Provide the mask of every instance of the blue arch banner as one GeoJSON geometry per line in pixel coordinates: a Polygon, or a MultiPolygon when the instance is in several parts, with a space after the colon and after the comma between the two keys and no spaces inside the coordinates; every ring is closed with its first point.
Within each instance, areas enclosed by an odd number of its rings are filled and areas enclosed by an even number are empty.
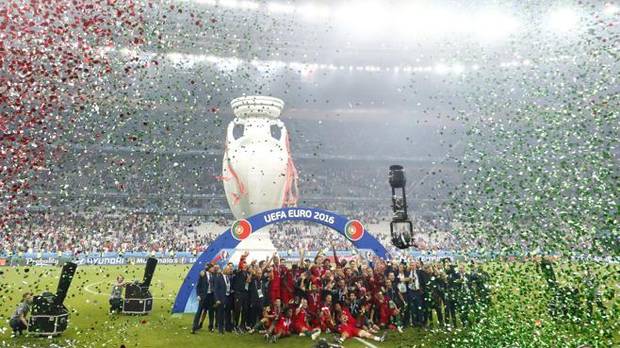
{"type": "Polygon", "coordinates": [[[344,236],[358,249],[369,251],[381,258],[386,259],[388,253],[384,246],[364,228],[360,221],[342,216],[330,211],[315,208],[297,207],[291,207],[266,211],[244,219],[235,221],[232,226],[225,231],[216,239],[207,248],[197,259],[189,271],[181,286],[172,309],[172,313],[180,313],[195,312],[197,307],[195,287],[198,280],[200,271],[204,269],[206,264],[228,259],[229,251],[237,247],[240,242],[256,231],[271,224],[289,221],[305,221],[317,223],[330,228],[344,236]]]}

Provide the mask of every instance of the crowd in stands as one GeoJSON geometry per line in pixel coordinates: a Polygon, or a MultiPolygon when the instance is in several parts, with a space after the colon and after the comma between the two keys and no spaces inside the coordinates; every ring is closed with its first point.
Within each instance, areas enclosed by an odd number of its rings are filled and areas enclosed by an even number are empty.
{"type": "Polygon", "coordinates": [[[308,168],[311,173],[308,175],[301,175],[300,187],[301,197],[309,197],[317,195],[331,197],[371,197],[375,198],[382,197],[389,199],[390,195],[390,187],[387,180],[387,172],[386,168],[371,170],[368,168],[332,167],[328,170],[324,170],[324,165],[319,168],[308,168]]]}
{"type": "MultiPolygon", "coordinates": [[[[181,217],[141,214],[122,214],[114,215],[98,213],[83,214],[63,213],[61,214],[33,214],[19,223],[0,231],[0,254],[39,253],[50,253],[69,252],[75,254],[114,252],[187,252],[198,253],[208,246],[214,239],[233,222],[225,218],[181,217]],[[208,223],[211,228],[207,230],[200,228],[208,223]]],[[[280,251],[293,251],[301,248],[314,251],[325,249],[334,244],[338,250],[350,250],[352,245],[348,240],[326,227],[314,223],[296,222],[273,224],[269,229],[269,235],[275,248],[280,251]]],[[[389,214],[377,210],[366,209],[359,211],[349,211],[350,217],[358,219],[366,225],[381,226],[372,229],[372,233],[394,256],[398,253],[390,241],[389,226],[389,214]]],[[[447,247],[444,242],[436,241],[432,244],[423,241],[419,244],[431,249],[439,249],[447,247]]]]}
{"type": "Polygon", "coordinates": [[[198,236],[195,227],[198,222],[187,221],[179,222],[172,218],[139,214],[125,214],[117,216],[105,215],[96,213],[87,215],[81,214],[63,214],[57,215],[47,214],[35,215],[24,221],[0,232],[0,253],[48,253],[69,252],[73,254],[107,252],[143,252],[198,251],[202,250],[203,245],[208,245],[213,239],[211,235],[198,236]]]}
{"type": "Polygon", "coordinates": [[[197,283],[198,306],[192,329],[192,334],[201,329],[207,320],[209,331],[244,333],[261,333],[270,343],[291,335],[307,336],[316,339],[322,333],[336,333],[337,345],[354,336],[383,342],[386,331],[401,332],[410,326],[424,328],[465,326],[479,319],[490,303],[490,278],[475,262],[456,265],[447,259],[432,263],[423,263],[412,258],[390,260],[366,259],[362,256],[348,260],[339,260],[333,248],[334,259],[319,254],[313,260],[303,259],[304,249],[299,263],[286,265],[275,255],[267,260],[248,262],[248,252],[242,256],[238,265],[230,263],[223,265],[207,264],[197,283]]]}
{"type": "MultiPolygon", "coordinates": [[[[339,250],[350,250],[352,246],[351,242],[341,235],[326,227],[312,223],[293,222],[295,223],[282,223],[273,225],[269,227],[269,234],[272,242],[277,250],[291,253],[297,250],[302,249],[316,251],[326,249],[333,245],[339,250]]],[[[428,251],[448,250],[454,246],[448,238],[449,234],[433,232],[433,237],[426,231],[420,222],[415,225],[415,230],[421,232],[417,234],[416,243],[417,249],[428,251]]],[[[369,232],[384,245],[391,255],[398,255],[402,252],[392,245],[389,229],[389,220],[385,219],[368,219],[375,224],[364,225],[372,230],[369,232]]]]}
{"type": "Polygon", "coordinates": [[[323,249],[331,243],[339,250],[344,250],[350,248],[350,242],[343,237],[332,230],[326,227],[302,223],[288,224],[283,223],[271,226],[269,232],[271,240],[276,249],[282,251],[292,251],[300,249],[313,250],[318,250],[323,249]]]}

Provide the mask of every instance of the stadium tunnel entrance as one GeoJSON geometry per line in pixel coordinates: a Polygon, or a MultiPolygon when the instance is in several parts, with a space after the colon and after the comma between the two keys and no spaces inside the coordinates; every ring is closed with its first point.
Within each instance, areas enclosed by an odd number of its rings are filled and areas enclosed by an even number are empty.
{"type": "Polygon", "coordinates": [[[172,309],[172,313],[194,313],[197,309],[196,292],[195,288],[198,280],[200,271],[204,269],[206,264],[227,260],[239,243],[256,231],[268,225],[288,221],[305,221],[317,223],[325,226],[342,235],[348,240],[363,254],[371,253],[383,259],[387,257],[387,250],[377,239],[366,230],[360,221],[342,216],[336,213],[322,209],[301,207],[291,207],[266,211],[247,218],[235,221],[230,228],[225,231],[208,246],[197,259],[189,271],[180,288],[172,309]]]}

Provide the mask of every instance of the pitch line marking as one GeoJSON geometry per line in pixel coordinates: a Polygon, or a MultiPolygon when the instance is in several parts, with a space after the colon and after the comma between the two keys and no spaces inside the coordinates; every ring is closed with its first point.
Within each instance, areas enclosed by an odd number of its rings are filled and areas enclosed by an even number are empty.
{"type": "Polygon", "coordinates": [[[374,348],[379,348],[379,347],[363,339],[358,337],[354,337],[354,339],[355,339],[363,344],[367,347],[374,348]]]}
{"type": "MultiPolygon", "coordinates": [[[[90,289],[93,286],[95,286],[101,283],[103,283],[106,281],[99,281],[84,286],[83,289],[87,292],[94,295],[104,296],[108,296],[107,294],[103,293],[90,289]]],[[[168,298],[162,297],[153,297],[153,299],[162,300],[168,300],[168,298]]],[[[109,283],[110,285],[113,283],[109,283]]]]}

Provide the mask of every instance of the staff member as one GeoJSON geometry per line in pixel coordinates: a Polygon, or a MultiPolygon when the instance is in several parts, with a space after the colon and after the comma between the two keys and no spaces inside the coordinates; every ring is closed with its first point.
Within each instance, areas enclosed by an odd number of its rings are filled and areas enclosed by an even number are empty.
{"type": "Polygon", "coordinates": [[[422,277],[417,263],[415,261],[411,263],[410,270],[408,277],[410,279],[408,297],[408,302],[410,309],[411,321],[412,325],[421,327],[424,326],[425,307],[424,298],[424,293],[422,277]]]}
{"type": "Polygon", "coordinates": [[[249,289],[251,281],[251,274],[246,268],[246,260],[249,252],[245,251],[241,257],[237,270],[232,278],[233,302],[233,330],[237,333],[243,333],[248,330],[249,293],[249,289]]]}
{"type": "Polygon", "coordinates": [[[252,328],[257,324],[260,319],[263,307],[263,291],[261,287],[261,269],[254,264],[250,269],[251,277],[251,281],[249,287],[249,308],[248,325],[252,328]]]}
{"type": "Polygon", "coordinates": [[[227,332],[229,327],[229,322],[231,322],[230,308],[231,304],[231,296],[232,292],[230,274],[229,275],[228,265],[223,272],[219,272],[219,268],[216,264],[214,267],[214,295],[216,311],[216,317],[217,327],[220,334],[224,334],[225,329],[227,332]]]}
{"type": "Polygon", "coordinates": [[[110,297],[109,298],[110,308],[109,313],[117,313],[121,311],[123,302],[122,297],[122,292],[127,283],[125,283],[123,275],[118,275],[116,280],[118,281],[113,285],[110,297]]]}
{"type": "Polygon", "coordinates": [[[447,324],[451,318],[453,327],[456,328],[457,326],[457,320],[456,315],[457,303],[459,292],[462,287],[462,282],[461,275],[457,272],[454,264],[448,263],[446,272],[447,278],[446,286],[445,307],[445,318],[447,324]]]}
{"type": "Polygon", "coordinates": [[[210,271],[213,265],[211,264],[207,264],[204,270],[200,272],[200,274],[196,289],[198,305],[198,309],[195,315],[191,333],[193,333],[202,327],[207,314],[209,317],[209,331],[213,331],[214,321],[214,311],[213,304],[214,306],[213,287],[213,276],[210,271]]]}
{"type": "Polygon", "coordinates": [[[9,322],[10,326],[13,331],[15,336],[22,335],[23,331],[28,328],[27,315],[30,309],[30,305],[32,302],[32,293],[27,292],[22,295],[22,302],[18,306],[16,310],[13,314],[9,322]]]}

